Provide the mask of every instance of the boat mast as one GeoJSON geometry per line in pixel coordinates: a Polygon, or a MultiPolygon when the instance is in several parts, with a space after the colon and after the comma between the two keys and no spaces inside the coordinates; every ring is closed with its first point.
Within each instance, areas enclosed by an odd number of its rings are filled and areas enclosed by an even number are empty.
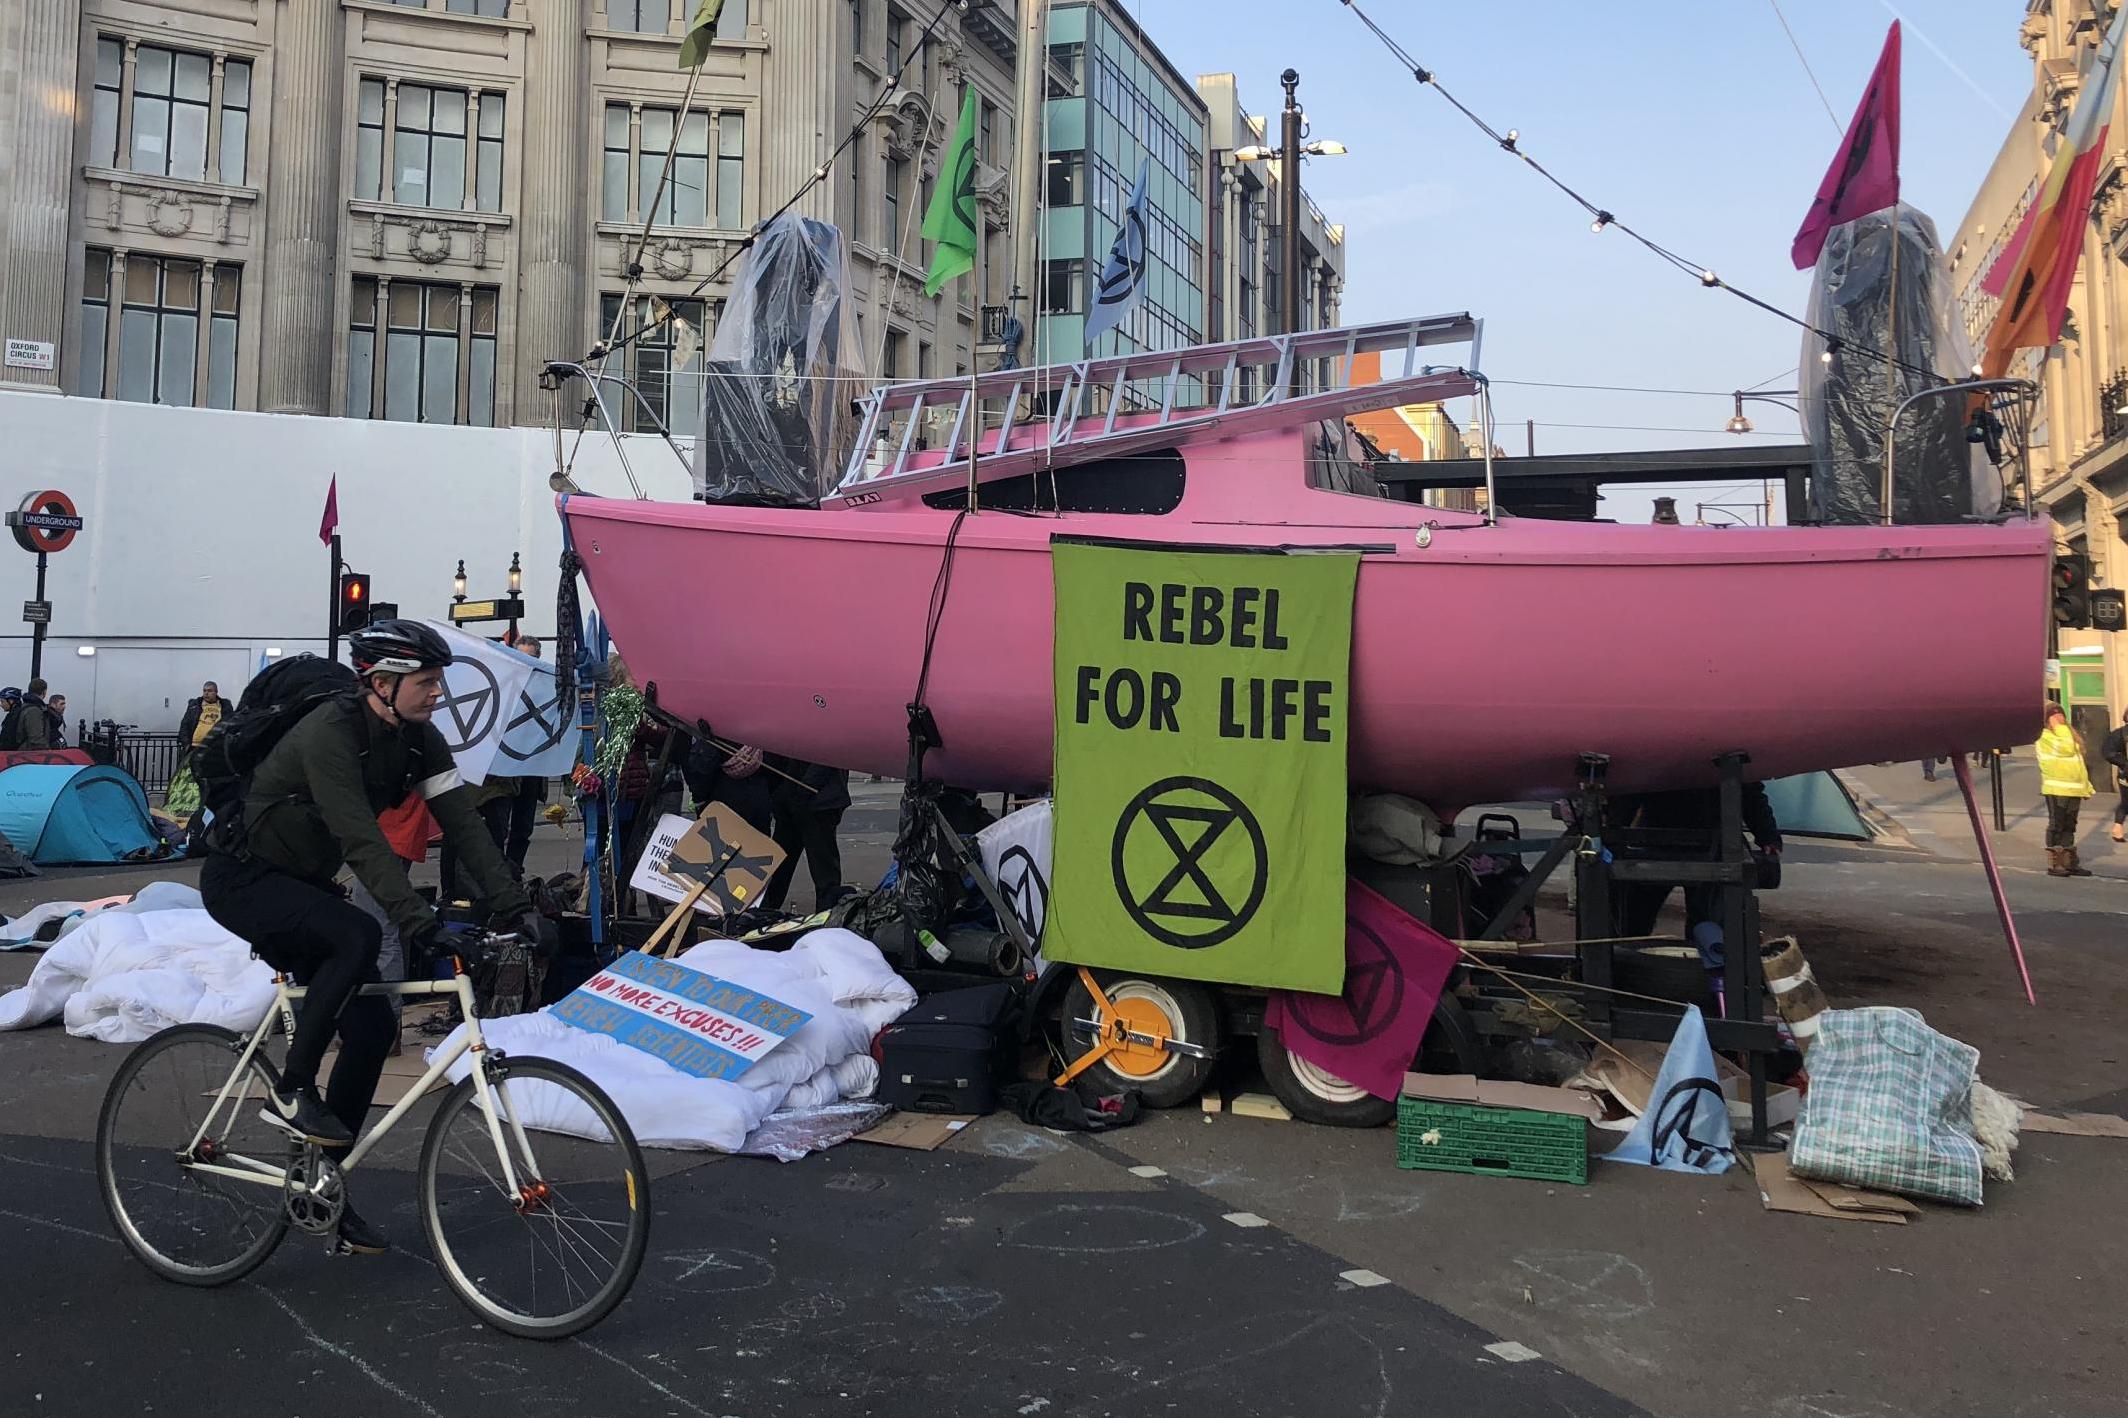
{"type": "Polygon", "coordinates": [[[1012,315],[1020,298],[1030,303],[1023,325],[1029,348],[1021,363],[1036,363],[1038,313],[1035,298],[1035,267],[1044,163],[1043,143],[1047,53],[1046,34],[1049,0],[1018,0],[1015,115],[1012,289],[1006,310],[1012,315]]]}

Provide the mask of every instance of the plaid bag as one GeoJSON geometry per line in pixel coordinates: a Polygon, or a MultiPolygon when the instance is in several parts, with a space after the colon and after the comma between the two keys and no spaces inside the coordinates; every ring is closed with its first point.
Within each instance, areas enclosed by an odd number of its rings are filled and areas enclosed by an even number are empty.
{"type": "Polygon", "coordinates": [[[1971,1131],[1970,1096],[1977,1072],[1978,1050],[1931,1030],[1918,1012],[1903,1008],[1876,1007],[1825,1012],[1808,1058],[1810,1082],[1791,1144],[1790,1165],[1795,1175],[1978,1207],[1982,1201],[1982,1152],[1971,1131]]]}

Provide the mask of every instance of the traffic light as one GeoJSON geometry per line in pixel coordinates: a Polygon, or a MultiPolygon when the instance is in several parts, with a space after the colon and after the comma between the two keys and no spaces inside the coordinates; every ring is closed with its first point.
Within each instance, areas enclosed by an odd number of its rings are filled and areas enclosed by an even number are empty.
{"type": "Polygon", "coordinates": [[[374,601],[370,603],[365,623],[371,625],[399,618],[399,608],[396,603],[378,602],[374,601]]]}
{"type": "Polygon", "coordinates": [[[2119,589],[2096,590],[2091,593],[2091,621],[2093,628],[2104,631],[2115,632],[2128,629],[2128,594],[2119,589]]]}
{"type": "Polygon", "coordinates": [[[338,582],[337,622],[340,633],[349,634],[364,628],[369,623],[371,579],[368,573],[342,572],[338,582]]]}
{"type": "Polygon", "coordinates": [[[2091,561],[2088,556],[2076,553],[2060,553],[2055,557],[2053,569],[2053,613],[2056,624],[2062,628],[2089,628],[2091,624],[2091,561]]]}

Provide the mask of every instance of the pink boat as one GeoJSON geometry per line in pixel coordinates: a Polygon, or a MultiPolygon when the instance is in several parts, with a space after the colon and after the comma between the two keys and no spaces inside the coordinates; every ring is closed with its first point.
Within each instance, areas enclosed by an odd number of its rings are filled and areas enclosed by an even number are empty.
{"type": "Polygon", "coordinates": [[[2030,738],[2041,696],[2052,530],[2043,522],[1899,527],[1711,528],[1570,523],[1464,514],[1309,485],[1319,423],[1369,409],[1475,394],[1483,381],[1464,369],[1420,366],[1424,347],[1476,339],[1476,323],[1463,316],[1245,342],[877,391],[864,404],[863,455],[819,508],[657,503],[567,495],[561,505],[599,609],[638,680],[655,681],[662,706],[727,738],[850,769],[898,775],[907,763],[907,712],[923,664],[928,613],[973,464],[979,499],[956,533],[925,694],[943,740],[926,769],[964,788],[1038,791],[1049,780],[1052,745],[1052,541],[1061,537],[1213,547],[1349,547],[1362,552],[1354,612],[1350,773],[1355,786],[1410,794],[1441,809],[1565,794],[1584,750],[1610,754],[1614,790],[1710,784],[1715,754],[1743,748],[1757,778],[1997,746],[2030,738]],[[1374,350],[1403,353],[1404,374],[1375,385],[1287,395],[1286,375],[1374,350]],[[1121,414],[1126,385],[1149,406],[1121,414]],[[1034,394],[1048,414],[1020,427],[1034,394]],[[899,428],[882,453],[874,434],[899,428]]]}

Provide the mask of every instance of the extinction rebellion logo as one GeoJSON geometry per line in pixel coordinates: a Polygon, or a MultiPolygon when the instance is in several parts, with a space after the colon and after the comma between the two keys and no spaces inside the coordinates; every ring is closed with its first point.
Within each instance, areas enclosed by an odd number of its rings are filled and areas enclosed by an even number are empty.
{"type": "Polygon", "coordinates": [[[1117,894],[1130,918],[1156,940],[1183,949],[1206,949],[1230,939],[1245,927],[1262,904],[1268,881],[1268,855],[1262,827],[1244,802],[1219,784],[1200,777],[1169,777],[1137,793],[1122,812],[1112,841],[1111,860],[1117,894]]]}

